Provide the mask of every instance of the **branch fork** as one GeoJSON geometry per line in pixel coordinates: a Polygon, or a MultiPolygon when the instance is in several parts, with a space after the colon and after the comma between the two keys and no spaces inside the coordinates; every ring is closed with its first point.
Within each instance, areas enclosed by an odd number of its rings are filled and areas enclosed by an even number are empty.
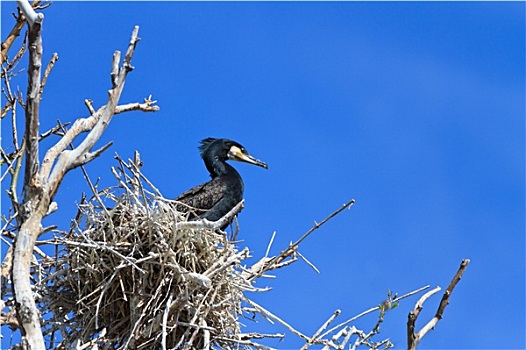
{"type": "Polygon", "coordinates": [[[463,259],[459,268],[443,295],[436,313],[434,317],[424,326],[419,331],[415,331],[416,326],[415,325],[417,319],[423,307],[424,302],[433,295],[439,292],[442,289],[438,286],[424,294],[417,302],[414,309],[408,314],[407,331],[407,336],[408,350],[415,350],[422,339],[429,331],[433,329],[442,318],[445,309],[449,303],[449,299],[454,289],[461,278],[470,261],[469,259],[463,259]]]}

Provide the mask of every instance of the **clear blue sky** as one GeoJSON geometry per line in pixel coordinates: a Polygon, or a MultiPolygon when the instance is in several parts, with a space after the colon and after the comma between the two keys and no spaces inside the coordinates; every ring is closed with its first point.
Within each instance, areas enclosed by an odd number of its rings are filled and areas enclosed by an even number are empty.
{"type": "MultiPolygon", "coordinates": [[[[234,164],[245,180],[246,207],[240,216],[242,246],[250,246],[255,260],[264,254],[273,231],[278,231],[272,253],[278,252],[351,197],[357,200],[353,208],[340,214],[301,245],[300,251],[322,271],[318,275],[302,261],[276,273],[278,279],[263,281],[274,290],[254,298],[305,334],[312,334],[337,308],[342,310],[340,322],[383,301],[388,289],[402,294],[427,284],[446,287],[464,257],[472,261],[452,296],[443,320],[422,341],[421,349],[523,349],[525,345],[525,170],[525,4],[520,2],[374,3],[370,2],[288,3],[56,2],[44,13],[44,59],[58,51],[60,58],[46,86],[41,111],[41,129],[88,115],[83,100],[92,99],[97,107],[105,103],[113,50],[125,49],[134,25],[139,25],[141,39],[132,62],[136,69],[129,75],[121,103],[140,101],[151,93],[162,109],[156,114],[133,113],[115,116],[101,143],[114,139],[115,145],[87,169],[93,178],[100,177],[103,184],[113,184],[112,167],[114,151],[127,158],[139,149],[145,164],[143,171],[167,197],[171,197],[209,178],[196,149],[199,140],[208,136],[232,138],[245,146],[253,155],[269,163],[269,171],[243,164],[234,164]]],[[[68,175],[57,197],[60,210],[48,220],[67,226],[82,190],[88,191],[79,171],[68,175]]],[[[390,337],[399,349],[406,347],[406,316],[418,298],[412,297],[387,314],[380,337],[390,337]]],[[[13,2],[2,2],[2,39],[12,25],[13,2]]],[[[302,342],[289,333],[283,342],[271,341],[267,344],[282,349],[297,349],[302,342]]],[[[433,315],[440,299],[438,295],[427,301],[419,327],[433,315]]],[[[257,324],[246,321],[248,331],[285,332],[281,327],[257,324]]],[[[362,318],[355,326],[369,330],[377,319],[375,315],[362,318]]]]}

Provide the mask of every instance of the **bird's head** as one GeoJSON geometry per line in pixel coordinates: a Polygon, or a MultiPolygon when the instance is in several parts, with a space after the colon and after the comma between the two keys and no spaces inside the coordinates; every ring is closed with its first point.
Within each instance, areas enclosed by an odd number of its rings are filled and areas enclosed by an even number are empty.
{"type": "Polygon", "coordinates": [[[207,159],[216,161],[217,160],[225,161],[230,160],[244,162],[262,167],[268,170],[268,165],[264,162],[250,155],[244,146],[234,141],[227,139],[207,138],[202,140],[199,148],[202,158],[206,161],[207,159]]]}

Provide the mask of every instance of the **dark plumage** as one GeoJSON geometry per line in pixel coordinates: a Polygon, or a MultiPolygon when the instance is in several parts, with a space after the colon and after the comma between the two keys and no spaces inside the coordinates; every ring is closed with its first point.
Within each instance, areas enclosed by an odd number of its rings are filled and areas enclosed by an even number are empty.
{"type": "Polygon", "coordinates": [[[191,218],[205,218],[211,221],[216,221],[226,214],[243,199],[244,186],[242,178],[236,170],[225,161],[230,160],[236,160],[263,167],[268,168],[267,164],[249,155],[245,148],[237,142],[226,139],[207,138],[202,140],[199,149],[201,156],[212,179],[208,182],[197,186],[179,195],[175,200],[181,203],[176,206],[177,210],[191,213],[191,218]]]}

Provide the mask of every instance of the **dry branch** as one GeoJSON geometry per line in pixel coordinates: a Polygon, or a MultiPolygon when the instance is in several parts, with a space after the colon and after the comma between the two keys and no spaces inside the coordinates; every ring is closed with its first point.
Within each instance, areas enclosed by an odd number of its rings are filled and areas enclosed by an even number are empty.
{"type": "Polygon", "coordinates": [[[469,259],[464,259],[455,275],[443,295],[436,313],[434,317],[419,331],[415,333],[415,323],[423,307],[423,303],[431,296],[439,292],[441,288],[437,287],[423,295],[417,302],[414,309],[408,314],[407,331],[408,350],[412,350],[416,349],[422,338],[426,335],[429,330],[433,329],[442,317],[443,313],[449,302],[449,299],[455,287],[461,278],[470,261],[469,259]]]}
{"type": "MultiPolygon", "coordinates": [[[[0,63],[2,64],[7,61],[7,54],[12,45],[15,40],[19,35],[26,22],[26,18],[23,13],[19,11],[18,15],[16,17],[16,21],[12,29],[7,37],[5,41],[3,41],[1,45],[0,58],[0,63]]],[[[34,0],[31,5],[35,9],[40,6],[40,0],[34,0]]]]}
{"type": "Polygon", "coordinates": [[[131,103],[124,105],[117,106],[114,113],[117,114],[132,111],[154,112],[160,110],[160,107],[154,104],[158,102],[155,100],[151,101],[151,95],[147,98],[145,98],[143,103],[131,103]]]}
{"type": "Polygon", "coordinates": [[[41,97],[44,89],[47,82],[48,77],[56,62],[58,61],[59,57],[57,53],[53,53],[52,57],[48,63],[48,64],[44,73],[39,91],[40,99],[41,97]]]}
{"type": "Polygon", "coordinates": [[[47,189],[50,193],[54,194],[66,172],[93,159],[98,155],[96,151],[91,153],[91,150],[106,128],[113,117],[119,99],[123,89],[126,76],[132,69],[131,60],[136,45],[139,40],[138,36],[138,25],[134,29],[126,54],[125,59],[120,68],[115,58],[112,65],[112,74],[119,73],[112,79],[114,87],[108,93],[109,97],[106,105],[95,114],[86,119],[78,119],[59,142],[46,153],[40,172],[40,177],[47,177],[49,174],[49,180],[47,184],[47,189]],[[88,135],[75,150],[70,151],[66,150],[69,145],[78,135],[85,131],[89,131],[88,135]],[[52,168],[56,159],[57,161],[56,165],[52,168]]]}
{"type": "Polygon", "coordinates": [[[340,310],[336,310],[333,314],[313,335],[306,343],[301,349],[301,350],[305,350],[309,348],[311,345],[315,343],[321,333],[322,332],[328,327],[341,312],[340,310]]]}
{"type": "Polygon", "coordinates": [[[36,176],[39,164],[38,136],[39,118],[39,102],[40,78],[42,47],[41,30],[43,15],[35,12],[27,1],[17,1],[29,24],[28,44],[29,50],[29,57],[28,80],[25,121],[26,126],[24,135],[26,154],[24,185],[25,196],[22,205],[21,219],[22,223],[14,245],[12,278],[16,310],[23,335],[31,349],[44,349],[44,341],[40,324],[40,316],[36,306],[30,282],[30,270],[35,242],[40,232],[41,221],[47,211],[46,194],[42,192],[42,184],[38,182],[36,176]]]}
{"type": "Polygon", "coordinates": [[[344,204],[338,209],[325,218],[319,223],[315,222],[313,227],[309,230],[297,240],[275,257],[272,258],[264,257],[245,273],[251,274],[248,278],[248,280],[254,280],[262,276],[266,272],[280,267],[286,258],[293,256],[297,250],[300,243],[304,241],[307,237],[335,216],[342,212],[343,210],[351,207],[356,202],[352,198],[350,201],[344,204]]]}

